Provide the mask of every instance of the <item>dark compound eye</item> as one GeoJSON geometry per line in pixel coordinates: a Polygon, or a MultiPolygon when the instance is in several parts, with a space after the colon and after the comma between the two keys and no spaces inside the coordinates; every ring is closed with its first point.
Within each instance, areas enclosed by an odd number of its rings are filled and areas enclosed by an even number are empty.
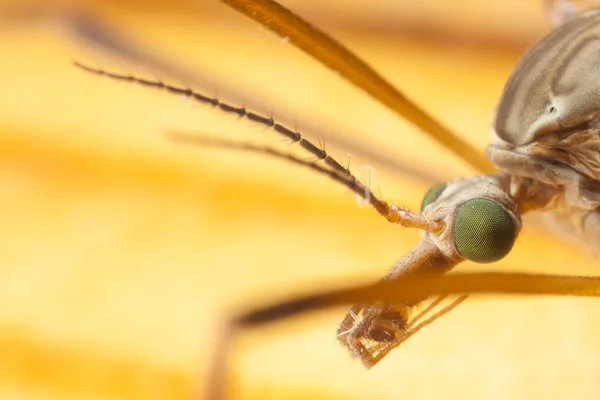
{"type": "Polygon", "coordinates": [[[428,192],[426,193],[422,202],[421,208],[421,212],[430,204],[437,200],[447,186],[447,184],[445,183],[439,183],[441,184],[437,184],[430,188],[428,192]]]}
{"type": "Polygon", "coordinates": [[[457,251],[463,257],[476,263],[488,263],[498,261],[507,255],[512,248],[517,235],[517,224],[507,211],[499,204],[491,200],[483,198],[470,199],[458,207],[455,215],[454,226],[454,240],[457,251]]]}

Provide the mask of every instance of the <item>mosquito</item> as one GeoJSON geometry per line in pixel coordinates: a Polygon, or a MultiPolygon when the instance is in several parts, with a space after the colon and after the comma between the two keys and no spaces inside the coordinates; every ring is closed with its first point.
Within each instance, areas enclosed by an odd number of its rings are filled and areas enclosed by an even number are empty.
{"type": "MultiPolygon", "coordinates": [[[[250,17],[309,54],[420,128],[482,174],[435,185],[425,195],[419,212],[386,202],[376,195],[344,165],[329,155],[324,148],[310,141],[300,132],[269,117],[192,89],[105,70],[77,62],[76,66],[88,72],[185,96],[234,116],[263,125],[300,147],[316,160],[306,160],[274,148],[207,138],[184,132],[170,132],[169,137],[178,143],[264,153],[313,170],[346,187],[391,223],[420,230],[420,243],[399,261],[380,282],[324,292],[280,302],[233,317],[222,335],[207,396],[211,400],[223,399],[227,374],[228,347],[240,329],[256,326],[311,310],[351,304],[337,332],[337,340],[367,368],[373,367],[391,351],[421,329],[460,304],[472,293],[507,293],[600,296],[599,278],[589,277],[489,273],[444,275],[464,260],[490,264],[503,258],[511,251],[522,225],[521,215],[534,211],[547,213],[557,225],[596,250],[600,232],[600,161],[596,155],[600,150],[597,94],[600,90],[594,78],[599,47],[600,11],[580,1],[545,1],[556,28],[525,54],[507,82],[493,121],[493,141],[483,156],[407,99],[365,63],[336,41],[272,0],[222,0],[228,5],[250,17]],[[446,306],[442,303],[451,295],[458,296],[446,306]]],[[[75,19],[75,28],[79,35],[128,59],[180,76],[186,74],[146,53],[134,50],[89,20],[75,19]]]]}

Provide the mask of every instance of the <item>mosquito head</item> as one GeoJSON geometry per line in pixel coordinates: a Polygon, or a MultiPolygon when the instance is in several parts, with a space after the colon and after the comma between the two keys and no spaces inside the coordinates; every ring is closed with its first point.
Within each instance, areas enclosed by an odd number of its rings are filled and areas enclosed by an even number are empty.
{"type": "Polygon", "coordinates": [[[449,259],[465,259],[479,263],[488,263],[498,261],[507,255],[512,248],[521,226],[520,215],[517,202],[508,193],[508,189],[500,176],[486,175],[433,186],[426,194],[422,204],[421,211],[424,216],[434,221],[443,223],[444,229],[437,233],[425,233],[449,259]]]}

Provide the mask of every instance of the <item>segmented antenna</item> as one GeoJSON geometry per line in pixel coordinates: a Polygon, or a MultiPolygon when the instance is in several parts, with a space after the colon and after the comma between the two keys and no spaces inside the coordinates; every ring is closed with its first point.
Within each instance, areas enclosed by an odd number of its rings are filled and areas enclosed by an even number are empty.
{"type": "Polygon", "coordinates": [[[246,142],[239,142],[230,140],[180,132],[170,132],[166,134],[172,139],[178,142],[205,147],[216,147],[241,150],[265,154],[297,164],[311,169],[317,172],[328,176],[335,181],[343,185],[357,195],[364,199],[369,199],[374,208],[379,209],[385,209],[386,203],[372,193],[369,187],[364,184],[346,169],[342,172],[336,169],[321,165],[315,162],[305,160],[288,153],[273,148],[246,142]]]}
{"type": "Polygon", "coordinates": [[[324,175],[328,176],[336,182],[341,184],[366,201],[381,215],[390,222],[409,227],[423,229],[429,232],[436,231],[439,227],[438,223],[429,220],[418,214],[395,205],[391,205],[374,194],[369,187],[356,178],[351,172],[346,169],[342,172],[335,169],[302,159],[276,149],[251,143],[233,141],[229,140],[179,132],[171,132],[167,135],[172,139],[183,143],[206,147],[214,147],[234,149],[265,154],[288,161],[292,163],[306,167],[324,175]]]}
{"type": "Polygon", "coordinates": [[[167,84],[159,80],[150,80],[144,79],[131,75],[114,73],[103,69],[91,67],[75,61],[73,65],[88,72],[107,77],[117,80],[131,82],[144,86],[159,89],[163,89],[170,93],[178,95],[184,95],[200,103],[209,105],[213,107],[217,107],[224,112],[234,115],[240,118],[245,118],[249,121],[263,125],[267,128],[272,129],[293,142],[298,144],[307,151],[317,158],[317,160],[322,161],[337,171],[342,173],[344,172],[349,174],[349,170],[343,166],[336,160],[327,154],[325,150],[315,145],[305,138],[296,130],[292,130],[285,126],[275,121],[272,117],[268,117],[252,112],[247,111],[245,107],[238,107],[222,102],[216,97],[206,96],[189,88],[179,87],[167,84]]]}
{"type": "Polygon", "coordinates": [[[245,107],[238,107],[222,102],[216,97],[206,96],[189,88],[179,87],[167,84],[159,80],[149,80],[130,75],[114,73],[100,68],[91,67],[78,62],[73,62],[74,66],[94,74],[108,77],[112,79],[134,83],[148,87],[165,90],[169,93],[186,96],[200,103],[216,107],[225,112],[271,128],[294,143],[298,143],[301,147],[316,158],[316,162],[309,162],[271,148],[259,146],[247,143],[239,143],[218,139],[211,139],[204,137],[179,133],[170,135],[176,140],[199,145],[209,145],[264,153],[287,160],[293,163],[303,165],[323,174],[328,175],[337,182],[341,183],[374,207],[376,211],[390,222],[403,226],[421,229],[431,232],[438,231],[441,227],[440,223],[429,220],[419,214],[395,205],[391,205],[375,196],[370,189],[357,179],[349,170],[329,155],[324,149],[317,146],[305,138],[296,130],[292,130],[277,122],[273,118],[247,111],[245,107]],[[321,161],[326,164],[329,169],[315,163],[321,161]]]}

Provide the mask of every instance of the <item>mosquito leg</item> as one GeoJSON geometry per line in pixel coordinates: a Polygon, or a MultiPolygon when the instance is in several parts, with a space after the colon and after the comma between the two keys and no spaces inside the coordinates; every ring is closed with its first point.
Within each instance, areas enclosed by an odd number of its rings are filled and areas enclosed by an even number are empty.
{"type": "Polygon", "coordinates": [[[495,170],[489,161],[467,143],[426,113],[394,87],[366,63],[351,52],[344,46],[291,11],[272,0],[221,0],[222,2],[259,23],[264,27],[287,39],[294,45],[341,76],[417,126],[449,150],[481,172],[486,173],[491,173],[495,170]]]}
{"type": "Polygon", "coordinates": [[[210,371],[207,383],[207,390],[203,398],[206,400],[226,400],[226,391],[228,387],[230,370],[229,366],[231,353],[230,348],[233,343],[235,330],[241,330],[242,326],[238,327],[236,321],[232,320],[227,323],[224,329],[219,336],[217,341],[212,363],[211,362],[210,371]]]}
{"type": "Polygon", "coordinates": [[[447,306],[438,311],[414,327],[414,324],[420,319],[429,312],[443,300],[448,296],[441,296],[434,302],[425,310],[421,313],[412,321],[412,325],[410,329],[410,333],[407,335],[405,340],[409,337],[417,333],[421,329],[440,317],[453,309],[468,298],[468,295],[462,295],[460,296],[447,306]]]}
{"type": "Polygon", "coordinates": [[[416,323],[427,314],[432,310],[439,304],[447,297],[446,295],[442,295],[437,297],[434,301],[427,305],[427,307],[416,315],[411,321],[411,325],[413,325],[416,323]]]}
{"type": "Polygon", "coordinates": [[[438,276],[409,276],[405,278],[349,287],[291,299],[245,313],[236,319],[236,326],[257,326],[311,311],[329,308],[346,304],[372,304],[377,302],[400,303],[413,298],[426,298],[436,294],[443,295],[458,294],[499,294],[544,295],[586,297],[600,297],[600,277],[514,273],[490,273],[461,273],[438,276]]]}
{"type": "MultiPolygon", "coordinates": [[[[349,304],[372,304],[376,302],[400,303],[412,298],[426,298],[436,294],[440,295],[459,294],[491,294],[552,295],[565,296],[600,297],[600,277],[580,277],[574,276],[514,273],[462,273],[436,277],[430,276],[409,276],[405,278],[333,290],[283,301],[252,310],[241,315],[231,321],[226,330],[220,337],[220,342],[216,350],[213,370],[209,383],[208,400],[222,400],[227,382],[229,355],[230,346],[236,334],[246,329],[260,326],[308,312],[349,304]]],[[[460,303],[465,298],[459,298],[456,302],[445,308],[413,329],[414,333],[460,303]]]]}

